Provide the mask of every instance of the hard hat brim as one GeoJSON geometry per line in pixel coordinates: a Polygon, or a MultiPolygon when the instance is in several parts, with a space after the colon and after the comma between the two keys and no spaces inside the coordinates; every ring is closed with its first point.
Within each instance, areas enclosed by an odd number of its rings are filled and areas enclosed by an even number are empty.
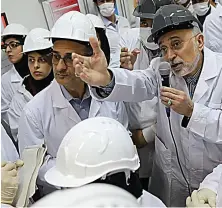
{"type": "Polygon", "coordinates": [[[45,175],[45,179],[48,183],[53,185],[55,186],[71,188],[78,187],[85,185],[94,181],[98,179],[98,177],[87,177],[80,179],[81,178],[76,178],[71,175],[64,175],[60,173],[62,172],[57,171],[56,166],[55,166],[48,170],[45,175]]]}
{"type": "Polygon", "coordinates": [[[135,17],[145,18],[150,19],[154,19],[154,15],[156,14],[148,13],[143,13],[139,12],[140,8],[140,6],[137,6],[134,11],[133,14],[135,17]]]}

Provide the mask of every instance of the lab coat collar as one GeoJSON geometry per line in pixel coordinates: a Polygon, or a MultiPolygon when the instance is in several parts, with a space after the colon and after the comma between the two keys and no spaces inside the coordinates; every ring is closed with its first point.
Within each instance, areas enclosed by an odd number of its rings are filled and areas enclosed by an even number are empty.
{"type": "Polygon", "coordinates": [[[219,10],[220,13],[219,14],[220,17],[222,17],[222,6],[219,2],[216,7],[216,10],[219,10]]]}
{"type": "Polygon", "coordinates": [[[204,61],[202,71],[197,84],[196,89],[194,93],[193,100],[194,102],[198,102],[204,95],[208,90],[209,86],[213,83],[214,78],[217,77],[221,69],[220,66],[217,65],[216,53],[213,52],[205,47],[204,50],[204,61]]]}
{"type": "Polygon", "coordinates": [[[58,108],[67,108],[68,106],[68,101],[64,96],[60,87],[60,86],[56,80],[54,79],[52,82],[51,86],[52,92],[53,107],[58,108]]]}
{"type": "MultiPolygon", "coordinates": [[[[205,46],[204,51],[204,61],[201,74],[200,75],[195,91],[193,97],[193,102],[198,102],[203,96],[207,91],[208,89],[215,77],[217,77],[220,71],[220,67],[217,65],[216,54],[207,48],[205,46]]],[[[182,90],[189,94],[188,89],[187,87],[183,88],[187,85],[186,84],[185,80],[181,77],[176,77],[175,75],[171,74],[172,82],[171,81],[172,86],[178,89],[178,90],[182,90]]]]}
{"type": "Polygon", "coordinates": [[[16,70],[14,66],[14,64],[11,69],[12,70],[11,73],[11,81],[12,83],[21,82],[22,78],[21,77],[16,70]]]}
{"type": "Polygon", "coordinates": [[[208,80],[213,78],[217,76],[219,74],[220,70],[220,69],[217,65],[216,53],[215,53],[209,49],[205,47],[204,50],[204,61],[201,75],[203,76],[204,80],[208,80]]]}
{"type": "MultiPolygon", "coordinates": [[[[115,24],[113,23],[106,18],[104,17],[100,14],[99,15],[103,22],[106,28],[110,25],[114,24],[113,25],[115,24]]],[[[115,25],[117,25],[120,17],[117,15],[115,15],[116,19],[115,25]]]]}
{"type": "Polygon", "coordinates": [[[24,94],[25,94],[26,90],[27,91],[24,84],[25,79],[29,77],[31,75],[26,75],[22,81],[22,83],[18,90],[19,93],[24,94]]]}
{"type": "MultiPolygon", "coordinates": [[[[69,108],[68,112],[66,112],[67,116],[73,120],[75,119],[76,117],[75,122],[77,118],[78,122],[82,121],[76,112],[68,101],[64,96],[60,87],[60,86],[55,79],[54,79],[51,85],[52,93],[51,99],[53,100],[53,106],[54,108],[58,108],[62,109],[69,108]]],[[[90,106],[89,117],[95,117],[98,113],[102,104],[103,103],[92,98],[91,104],[90,106]]]]}
{"type": "Polygon", "coordinates": [[[56,80],[54,79],[50,87],[51,87],[52,91],[52,95],[51,97],[53,105],[53,108],[56,108],[61,110],[60,113],[61,115],[62,113],[63,117],[68,118],[76,123],[80,122],[81,120],[81,119],[69,102],[64,96],[60,87],[60,86],[56,80]]]}

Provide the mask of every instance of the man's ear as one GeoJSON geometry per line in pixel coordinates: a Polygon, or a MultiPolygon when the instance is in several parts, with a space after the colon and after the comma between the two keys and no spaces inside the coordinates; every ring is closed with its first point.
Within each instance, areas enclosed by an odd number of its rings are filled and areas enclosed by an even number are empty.
{"type": "Polygon", "coordinates": [[[197,35],[196,38],[198,45],[199,50],[202,51],[204,47],[204,37],[202,33],[201,33],[197,35]]]}

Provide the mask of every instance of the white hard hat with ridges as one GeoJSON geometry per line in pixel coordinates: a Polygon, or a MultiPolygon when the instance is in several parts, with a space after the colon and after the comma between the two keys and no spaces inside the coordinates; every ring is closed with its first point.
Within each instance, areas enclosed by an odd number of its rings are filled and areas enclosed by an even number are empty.
{"type": "Polygon", "coordinates": [[[128,132],[121,123],[113,119],[105,117],[97,117],[84,120],[76,125],[67,133],[62,142],[57,153],[56,161],[56,165],[46,173],[45,177],[47,182],[53,185],[63,187],[78,187],[94,181],[112,172],[120,171],[123,172],[124,170],[131,171],[136,171],[140,165],[137,151],[128,132]]]}
{"type": "Polygon", "coordinates": [[[5,29],[4,29],[2,34],[1,37],[3,37],[11,35],[17,35],[26,36],[28,33],[28,29],[22,25],[21,24],[13,23],[8,25],[7,25],[5,29]]]}
{"type": "Polygon", "coordinates": [[[75,11],[71,11],[67,13],[66,13],[59,18],[54,25],[51,31],[50,39],[51,38],[67,39],[74,40],[88,42],[90,37],[96,37],[96,32],[94,27],[92,23],[89,18],[85,15],[79,12],[75,11]]]}
{"type": "Polygon", "coordinates": [[[34,51],[42,50],[47,49],[52,47],[53,45],[51,40],[47,38],[47,40],[46,37],[48,37],[50,35],[50,31],[42,28],[36,28],[32,30],[31,30],[26,37],[23,48],[23,53],[34,51]]]}

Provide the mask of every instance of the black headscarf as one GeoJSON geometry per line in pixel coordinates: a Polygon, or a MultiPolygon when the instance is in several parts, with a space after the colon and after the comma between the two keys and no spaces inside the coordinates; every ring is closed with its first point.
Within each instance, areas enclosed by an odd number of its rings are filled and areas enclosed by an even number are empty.
{"type": "Polygon", "coordinates": [[[26,78],[25,78],[23,83],[25,86],[26,90],[27,90],[34,96],[49,85],[52,81],[54,79],[53,70],[51,70],[50,74],[45,78],[41,80],[36,80],[30,75],[26,78]]]}
{"type": "Polygon", "coordinates": [[[14,64],[14,66],[16,70],[22,78],[23,78],[29,74],[30,74],[29,68],[28,65],[28,56],[24,54],[23,55],[23,56],[21,60],[17,63],[14,64]]]}

